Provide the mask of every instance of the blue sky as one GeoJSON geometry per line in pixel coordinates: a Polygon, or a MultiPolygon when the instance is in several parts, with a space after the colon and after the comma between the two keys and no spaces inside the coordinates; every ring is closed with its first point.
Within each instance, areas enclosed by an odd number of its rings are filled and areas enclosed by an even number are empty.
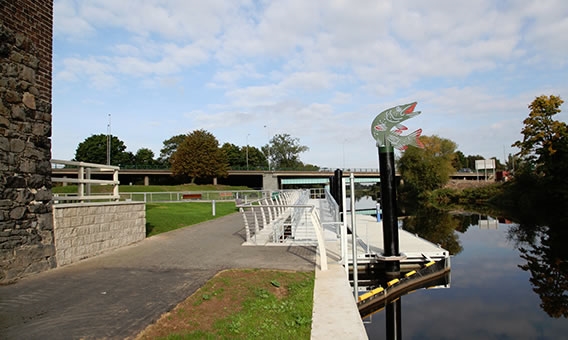
{"type": "MultiPolygon", "coordinates": [[[[421,127],[424,135],[435,135],[452,140],[465,155],[503,158],[506,154],[518,152],[510,145],[521,138],[522,121],[528,116],[528,105],[537,96],[555,94],[568,101],[568,2],[561,0],[383,1],[351,0],[308,1],[216,0],[54,0],[53,112],[53,159],[72,159],[78,144],[90,135],[106,133],[110,117],[112,134],[118,136],[133,153],[143,147],[152,149],[157,157],[165,139],[200,128],[211,132],[220,142],[261,147],[275,134],[288,133],[311,149],[301,155],[301,161],[323,167],[376,168],[379,157],[369,127],[376,115],[387,108],[416,101],[422,114],[405,122],[410,132],[421,127]]],[[[568,121],[568,108],[566,103],[555,119],[568,121]]]]}

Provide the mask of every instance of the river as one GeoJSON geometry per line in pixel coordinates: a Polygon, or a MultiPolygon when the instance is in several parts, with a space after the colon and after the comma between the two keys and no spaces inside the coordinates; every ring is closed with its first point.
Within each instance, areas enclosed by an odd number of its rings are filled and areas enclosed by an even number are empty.
{"type": "MultiPolygon", "coordinates": [[[[551,234],[546,227],[535,233],[527,232],[517,224],[474,214],[457,216],[431,209],[405,221],[403,227],[441,245],[452,253],[449,289],[421,289],[400,298],[401,324],[401,339],[568,339],[568,247],[563,244],[568,238],[564,230],[558,228],[551,234]]],[[[370,339],[386,339],[386,323],[385,310],[381,310],[364,319],[365,327],[370,339]]]]}

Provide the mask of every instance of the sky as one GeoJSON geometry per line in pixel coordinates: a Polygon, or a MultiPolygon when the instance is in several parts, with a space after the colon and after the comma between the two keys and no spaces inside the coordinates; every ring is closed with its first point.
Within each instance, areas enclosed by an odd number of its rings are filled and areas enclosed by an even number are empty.
{"type": "MultiPolygon", "coordinates": [[[[404,122],[408,132],[421,128],[423,135],[434,135],[454,141],[465,155],[503,158],[517,152],[511,145],[522,138],[523,121],[529,114],[528,105],[539,95],[557,95],[568,101],[568,1],[562,0],[431,0],[427,1],[305,0],[266,1],[260,0],[54,0],[52,157],[58,159],[71,160],[79,143],[92,135],[112,133],[127,145],[127,152],[149,147],[158,158],[164,140],[202,128],[213,134],[220,143],[261,147],[277,134],[288,134],[310,149],[300,155],[302,162],[330,168],[378,168],[377,146],[371,134],[371,123],[380,112],[397,105],[417,102],[416,110],[422,113],[404,122]]],[[[564,104],[557,120],[568,122],[568,104],[564,104]]]]}

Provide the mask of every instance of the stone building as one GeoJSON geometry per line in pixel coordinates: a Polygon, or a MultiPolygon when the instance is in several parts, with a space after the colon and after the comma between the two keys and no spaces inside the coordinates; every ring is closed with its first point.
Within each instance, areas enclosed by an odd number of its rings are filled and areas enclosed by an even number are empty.
{"type": "Polygon", "coordinates": [[[8,283],[30,274],[56,267],[51,199],[51,129],[52,109],[51,104],[53,0],[0,0],[0,184],[0,283],[8,283]]]}

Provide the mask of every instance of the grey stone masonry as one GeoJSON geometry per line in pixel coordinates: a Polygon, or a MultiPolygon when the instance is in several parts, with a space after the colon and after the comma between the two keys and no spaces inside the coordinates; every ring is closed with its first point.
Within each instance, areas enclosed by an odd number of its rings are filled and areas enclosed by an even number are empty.
{"type": "Polygon", "coordinates": [[[56,267],[53,231],[51,180],[51,98],[52,30],[53,2],[44,0],[14,0],[0,2],[0,284],[12,282],[22,277],[56,267]]]}
{"type": "Polygon", "coordinates": [[[56,256],[58,266],[62,266],[124,246],[143,240],[146,234],[145,204],[133,202],[114,202],[108,203],[59,204],[54,206],[54,225],[56,256]]]}

